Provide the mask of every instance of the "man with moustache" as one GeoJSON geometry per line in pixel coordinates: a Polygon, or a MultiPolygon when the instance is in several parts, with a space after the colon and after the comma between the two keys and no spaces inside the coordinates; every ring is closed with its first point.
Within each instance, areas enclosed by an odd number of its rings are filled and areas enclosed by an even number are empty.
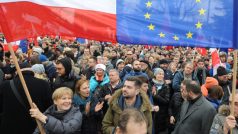
{"type": "Polygon", "coordinates": [[[135,108],[137,109],[144,114],[148,122],[147,129],[149,134],[152,134],[152,117],[151,112],[152,108],[151,107],[150,102],[146,94],[142,90],[141,92],[141,87],[142,83],[139,78],[135,77],[128,77],[125,81],[123,88],[115,92],[111,99],[109,103],[109,107],[105,116],[102,123],[103,127],[103,133],[106,134],[110,134],[115,132],[116,128],[118,125],[119,118],[122,112],[126,109],[131,108],[135,108]]]}
{"type": "Polygon", "coordinates": [[[179,119],[172,134],[209,134],[210,128],[212,124],[216,111],[212,105],[202,96],[200,85],[195,81],[189,80],[189,81],[185,83],[185,88],[181,90],[183,97],[185,97],[186,98],[182,105],[179,119]]]}

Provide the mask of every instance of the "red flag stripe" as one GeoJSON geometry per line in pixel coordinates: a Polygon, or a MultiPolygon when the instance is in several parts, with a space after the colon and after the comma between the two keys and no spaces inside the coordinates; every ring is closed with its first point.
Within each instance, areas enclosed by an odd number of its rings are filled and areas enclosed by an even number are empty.
{"type": "Polygon", "coordinates": [[[0,19],[0,24],[4,33],[6,36],[8,42],[19,40],[28,37],[35,37],[41,35],[56,35],[76,37],[82,37],[90,39],[107,41],[116,42],[116,15],[114,14],[96,11],[89,10],[85,10],[73,8],[63,7],[45,6],[29,2],[11,2],[9,3],[1,3],[0,12],[0,17],[4,19],[0,19]],[[10,33],[15,33],[14,35],[10,33]]]}

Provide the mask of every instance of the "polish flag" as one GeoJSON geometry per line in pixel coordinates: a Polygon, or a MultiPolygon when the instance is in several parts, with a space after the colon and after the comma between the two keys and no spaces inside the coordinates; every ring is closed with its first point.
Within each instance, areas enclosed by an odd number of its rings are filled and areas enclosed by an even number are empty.
{"type": "Polygon", "coordinates": [[[218,52],[219,51],[215,48],[210,48],[210,50],[209,50],[211,53],[212,60],[213,72],[213,76],[217,74],[217,68],[220,66],[222,66],[226,68],[225,64],[221,63],[220,58],[218,52]]]}
{"type": "Polygon", "coordinates": [[[96,40],[102,41],[116,42],[116,0],[0,0],[0,24],[8,42],[12,42],[18,40],[28,37],[32,37],[34,38],[41,35],[56,35],[72,37],[78,37],[96,40]]]}

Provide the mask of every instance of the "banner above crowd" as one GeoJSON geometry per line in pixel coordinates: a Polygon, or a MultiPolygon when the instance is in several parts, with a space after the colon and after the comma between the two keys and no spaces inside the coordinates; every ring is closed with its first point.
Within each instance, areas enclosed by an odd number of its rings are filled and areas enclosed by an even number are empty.
{"type": "Polygon", "coordinates": [[[176,0],[172,1],[166,0],[117,0],[92,0],[88,1],[82,0],[61,0],[57,1],[45,0],[1,0],[0,5],[0,24],[8,42],[19,40],[28,37],[34,37],[42,35],[56,35],[78,37],[102,41],[117,42],[124,44],[139,44],[162,45],[187,46],[209,47],[222,48],[238,48],[238,45],[234,42],[237,40],[237,36],[235,32],[237,32],[237,11],[238,3],[234,0],[176,0]]]}

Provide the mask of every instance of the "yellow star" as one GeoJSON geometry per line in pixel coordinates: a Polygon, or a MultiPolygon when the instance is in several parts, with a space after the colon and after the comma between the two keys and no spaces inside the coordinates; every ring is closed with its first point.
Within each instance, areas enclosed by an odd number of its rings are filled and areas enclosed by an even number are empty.
{"type": "Polygon", "coordinates": [[[144,15],[145,17],[145,19],[150,19],[151,14],[149,14],[148,12],[144,15]]]}
{"type": "Polygon", "coordinates": [[[151,25],[147,26],[149,29],[150,30],[154,30],[155,26],[153,24],[149,24],[151,25]]]}
{"type": "Polygon", "coordinates": [[[200,3],[202,1],[200,0],[196,0],[196,3],[200,3]]]}
{"type": "Polygon", "coordinates": [[[159,36],[162,38],[166,37],[165,36],[165,34],[161,32],[160,32],[159,36]]]}
{"type": "Polygon", "coordinates": [[[195,24],[197,29],[201,29],[203,24],[198,21],[199,22],[195,24]]]}
{"type": "Polygon", "coordinates": [[[147,1],[149,2],[145,3],[147,8],[150,8],[152,6],[152,2],[151,1],[147,1]]]}
{"type": "Polygon", "coordinates": [[[192,38],[193,34],[194,33],[189,32],[185,35],[187,35],[187,38],[192,38]]]}
{"type": "Polygon", "coordinates": [[[205,11],[202,7],[199,11],[198,9],[199,14],[201,15],[205,15],[206,9],[205,11]]]}
{"type": "Polygon", "coordinates": [[[180,38],[175,35],[173,37],[173,39],[176,41],[180,40],[178,39],[180,38]]]}

